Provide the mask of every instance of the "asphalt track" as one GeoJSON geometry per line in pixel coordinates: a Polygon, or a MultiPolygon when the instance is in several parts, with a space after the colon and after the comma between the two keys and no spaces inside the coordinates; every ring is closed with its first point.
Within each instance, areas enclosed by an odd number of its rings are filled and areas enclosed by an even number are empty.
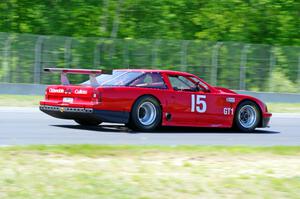
{"type": "Polygon", "coordinates": [[[244,133],[228,129],[214,129],[192,128],[165,128],[157,132],[146,133],[142,132],[134,132],[119,124],[103,124],[98,127],[82,127],[70,120],[64,120],[53,118],[41,112],[36,108],[0,108],[0,145],[16,145],[39,144],[111,144],[134,145],[227,145],[243,145],[260,146],[283,145],[300,145],[300,114],[275,114],[271,120],[270,128],[256,130],[254,133],[244,133]]]}

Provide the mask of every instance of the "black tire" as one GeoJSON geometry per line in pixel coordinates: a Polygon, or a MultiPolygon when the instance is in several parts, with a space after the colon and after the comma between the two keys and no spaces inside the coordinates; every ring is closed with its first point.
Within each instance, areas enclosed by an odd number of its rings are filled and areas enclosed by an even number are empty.
{"type": "Polygon", "coordinates": [[[139,98],[138,98],[136,102],[135,102],[131,111],[131,116],[130,123],[127,125],[131,127],[135,130],[148,131],[152,131],[156,129],[156,128],[160,126],[162,118],[162,113],[161,108],[159,103],[154,97],[150,96],[143,96],[139,98]]]}
{"type": "Polygon", "coordinates": [[[80,125],[85,126],[97,126],[102,123],[101,121],[91,120],[81,119],[77,119],[74,121],[80,125]]]}
{"type": "Polygon", "coordinates": [[[253,132],[260,122],[261,116],[260,110],[256,103],[255,103],[251,101],[245,101],[238,105],[238,106],[235,112],[234,122],[235,126],[236,127],[240,130],[244,132],[253,132]]]}

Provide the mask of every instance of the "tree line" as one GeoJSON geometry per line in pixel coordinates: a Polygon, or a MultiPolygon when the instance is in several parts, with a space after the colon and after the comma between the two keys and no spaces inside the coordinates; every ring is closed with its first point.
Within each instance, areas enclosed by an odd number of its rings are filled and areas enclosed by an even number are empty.
{"type": "Polygon", "coordinates": [[[295,46],[300,45],[300,2],[297,0],[6,0],[0,2],[0,32],[8,32],[27,33],[49,35],[57,35],[81,37],[101,37],[124,38],[141,39],[139,38],[154,39],[200,40],[219,41],[236,41],[248,43],[259,43],[275,45],[288,45],[295,46]]]}

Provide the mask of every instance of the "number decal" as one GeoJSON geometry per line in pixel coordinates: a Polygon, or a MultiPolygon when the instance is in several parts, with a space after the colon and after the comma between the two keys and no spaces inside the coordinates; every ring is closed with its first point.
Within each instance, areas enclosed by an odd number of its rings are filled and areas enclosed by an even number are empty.
{"type": "Polygon", "coordinates": [[[206,111],[207,107],[206,102],[203,100],[206,99],[206,95],[196,95],[192,94],[191,97],[191,112],[195,112],[195,111],[199,113],[204,113],[206,111]]]}
{"type": "Polygon", "coordinates": [[[224,115],[233,115],[233,108],[229,108],[225,107],[223,110],[224,115]]]}

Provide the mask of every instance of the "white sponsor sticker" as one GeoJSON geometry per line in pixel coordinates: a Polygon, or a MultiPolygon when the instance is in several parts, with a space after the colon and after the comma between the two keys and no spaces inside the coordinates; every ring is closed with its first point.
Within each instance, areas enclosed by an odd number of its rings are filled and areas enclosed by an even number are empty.
{"type": "Polygon", "coordinates": [[[51,88],[49,90],[50,93],[64,93],[64,89],[59,88],[61,89],[51,88]]]}
{"type": "Polygon", "coordinates": [[[87,94],[87,90],[77,89],[75,89],[74,92],[76,94],[87,94]]]}
{"type": "Polygon", "coordinates": [[[65,103],[73,103],[73,98],[65,97],[63,99],[64,104],[65,103]]]}
{"type": "Polygon", "coordinates": [[[230,103],[234,103],[235,102],[235,98],[231,97],[227,97],[226,100],[226,101],[230,103]]]}

